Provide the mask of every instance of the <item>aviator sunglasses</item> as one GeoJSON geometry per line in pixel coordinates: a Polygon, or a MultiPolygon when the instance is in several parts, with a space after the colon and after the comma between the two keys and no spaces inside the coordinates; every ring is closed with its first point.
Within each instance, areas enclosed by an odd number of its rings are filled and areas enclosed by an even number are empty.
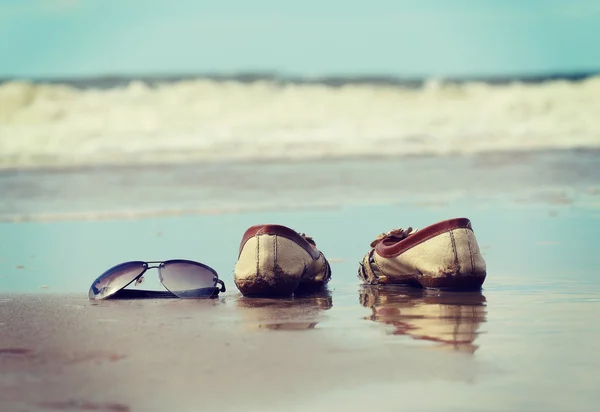
{"type": "Polygon", "coordinates": [[[89,292],[89,298],[93,300],[100,300],[109,298],[116,299],[147,298],[205,298],[217,296],[219,292],[226,292],[224,281],[219,280],[217,272],[208,266],[198,262],[187,260],[178,259],[163,261],[131,261],[119,264],[107,270],[92,283],[89,292]],[[136,286],[143,282],[143,277],[147,269],[158,268],[160,282],[168,291],[159,291],[128,289],[123,289],[135,281],[136,286]]]}

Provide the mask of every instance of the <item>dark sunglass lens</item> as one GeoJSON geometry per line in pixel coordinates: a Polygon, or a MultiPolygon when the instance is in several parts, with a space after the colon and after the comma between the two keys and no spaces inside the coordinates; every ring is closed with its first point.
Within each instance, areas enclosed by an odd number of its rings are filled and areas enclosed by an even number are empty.
{"type": "Polygon", "coordinates": [[[164,286],[175,295],[181,298],[190,298],[209,297],[214,293],[218,277],[214,271],[197,263],[182,261],[171,261],[164,264],[159,267],[160,279],[164,286]]]}
{"type": "Polygon", "coordinates": [[[146,269],[146,264],[143,262],[128,262],[116,266],[108,270],[95,280],[89,291],[89,298],[98,300],[107,298],[125,287],[130,283],[146,269]]]}

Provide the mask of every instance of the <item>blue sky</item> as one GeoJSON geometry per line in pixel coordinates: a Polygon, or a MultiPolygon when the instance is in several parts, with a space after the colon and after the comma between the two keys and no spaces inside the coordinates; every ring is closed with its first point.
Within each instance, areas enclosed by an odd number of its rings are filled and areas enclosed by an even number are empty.
{"type": "Polygon", "coordinates": [[[459,75],[481,75],[600,70],[600,0],[351,0],[304,0],[300,1],[260,0],[0,0],[0,77],[13,76],[25,77],[122,74],[155,74],[252,71],[273,71],[297,75],[351,75],[382,74],[402,76],[459,75]]]}

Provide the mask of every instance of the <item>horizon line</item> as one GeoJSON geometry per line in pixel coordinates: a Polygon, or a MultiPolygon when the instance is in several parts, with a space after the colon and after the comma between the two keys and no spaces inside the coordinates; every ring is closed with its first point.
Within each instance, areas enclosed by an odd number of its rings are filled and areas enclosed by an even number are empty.
{"type": "Polygon", "coordinates": [[[251,83],[261,81],[301,84],[325,84],[334,86],[352,83],[394,85],[420,85],[431,80],[453,83],[474,82],[478,81],[487,83],[498,84],[513,82],[536,83],[557,80],[582,81],[593,77],[600,76],[600,69],[561,71],[539,71],[470,75],[401,75],[388,73],[358,74],[344,74],[340,73],[320,74],[295,74],[272,70],[209,71],[200,72],[142,73],[135,74],[129,73],[119,73],[67,75],[53,75],[31,76],[18,75],[12,76],[0,76],[0,84],[15,81],[29,81],[33,83],[65,83],[74,85],[91,83],[114,84],[134,81],[151,82],[171,82],[200,79],[220,81],[235,81],[243,83],[251,83]]]}

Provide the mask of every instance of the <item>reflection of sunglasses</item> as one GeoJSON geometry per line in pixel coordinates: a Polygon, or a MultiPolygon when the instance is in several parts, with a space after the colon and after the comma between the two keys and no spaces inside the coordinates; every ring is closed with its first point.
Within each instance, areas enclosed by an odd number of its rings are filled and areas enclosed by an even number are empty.
{"type": "Polygon", "coordinates": [[[223,281],[219,280],[217,272],[208,266],[194,261],[177,259],[164,261],[132,261],[119,264],[107,270],[94,281],[89,291],[89,298],[95,300],[123,298],[206,298],[218,295],[219,292],[225,292],[225,286],[223,281]],[[150,268],[158,268],[160,282],[168,291],[158,291],[123,289],[135,281],[136,285],[142,282],[144,273],[150,268]],[[153,263],[157,266],[148,266],[153,263]]]}

